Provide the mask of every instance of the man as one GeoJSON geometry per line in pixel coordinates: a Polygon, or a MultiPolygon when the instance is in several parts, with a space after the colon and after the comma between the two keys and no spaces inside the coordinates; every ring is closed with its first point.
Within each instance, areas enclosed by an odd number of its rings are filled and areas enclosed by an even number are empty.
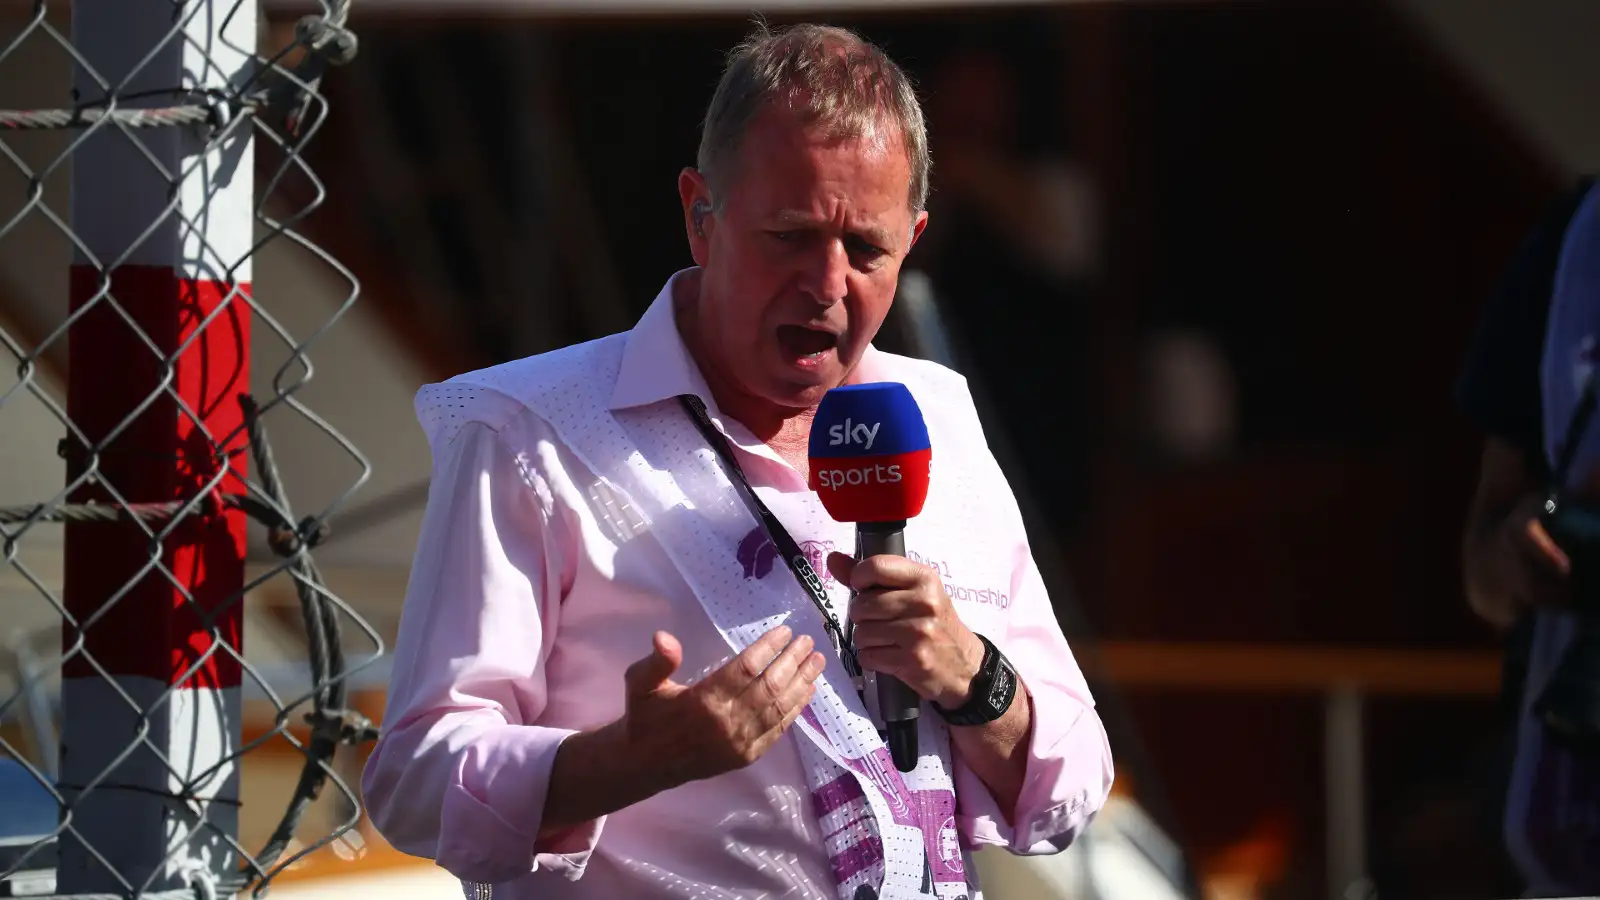
{"type": "MultiPolygon", "coordinates": [[[[1600,765],[1580,760],[1552,743],[1531,707],[1571,639],[1567,557],[1539,522],[1539,512],[1550,486],[1552,461],[1578,403],[1574,375],[1584,362],[1580,344],[1594,332],[1581,326],[1600,305],[1600,282],[1581,276],[1585,259],[1600,259],[1600,244],[1579,214],[1596,212],[1595,181],[1586,178],[1557,201],[1523,244],[1486,312],[1458,391],[1459,403],[1487,436],[1463,542],[1463,575],[1469,603],[1483,620],[1508,631],[1505,697],[1514,726],[1515,757],[1504,819],[1507,846],[1533,897],[1600,891],[1600,834],[1579,822],[1600,799],[1600,765]]],[[[1579,455],[1579,477],[1597,461],[1590,455],[1579,455]]]]}
{"type": "Polygon", "coordinates": [[[678,179],[693,267],[673,276],[633,331],[424,387],[416,403],[435,455],[432,485],[401,625],[383,733],[362,780],[374,824],[396,846],[510,898],[979,897],[969,851],[985,843],[1028,854],[1062,850],[1102,806],[1113,776],[1107,739],[1028,551],[1015,501],[986,446],[963,379],[944,368],[875,351],[869,344],[888,312],[902,261],[924,227],[929,159],[921,111],[905,76],[881,51],[844,30],[804,25],[776,34],[763,29],[734,51],[706,116],[697,166],[678,179]],[[823,394],[844,382],[902,381],[924,410],[939,462],[924,513],[907,526],[906,546],[926,564],[885,556],[853,561],[853,527],[831,521],[807,486],[808,429],[823,394]],[[923,699],[917,768],[898,772],[841,658],[853,648],[863,669],[900,678],[923,699]],[[821,606],[799,587],[812,568],[823,573],[832,607],[854,624],[851,640],[835,648],[821,606]],[[742,478],[777,522],[769,527],[739,501],[742,478]],[[805,552],[780,558],[779,529],[805,552]]]}

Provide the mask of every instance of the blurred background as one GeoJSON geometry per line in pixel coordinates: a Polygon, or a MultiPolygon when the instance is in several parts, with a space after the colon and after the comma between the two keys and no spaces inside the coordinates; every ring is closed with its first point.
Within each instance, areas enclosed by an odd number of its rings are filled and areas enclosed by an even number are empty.
{"type": "MultiPolygon", "coordinates": [[[[817,19],[858,29],[914,74],[930,118],[934,171],[930,228],[908,261],[898,309],[880,345],[951,361],[976,384],[987,428],[1026,503],[1034,548],[1113,735],[1120,802],[1105,817],[1131,851],[1103,866],[1188,872],[1109,896],[1474,898],[1515,894],[1498,826],[1509,757],[1498,635],[1471,614],[1462,596],[1458,547],[1481,441],[1452,404],[1452,390],[1484,302],[1538,214],[1581,173],[1599,168],[1600,6],[1591,0],[1136,0],[1023,4],[844,0],[767,5],[772,23],[817,19]]],[[[363,450],[375,468],[317,555],[330,586],[392,643],[430,464],[410,398],[427,381],[628,328],[687,255],[674,177],[693,161],[700,121],[726,50],[748,30],[749,8],[710,0],[355,0],[351,21],[361,53],[324,83],[333,114],[308,153],[328,200],[301,228],[360,279],[361,301],[314,349],[319,375],[298,396],[363,450]]],[[[35,216],[0,243],[0,328],[37,344],[65,317],[69,247],[61,232],[35,216]]],[[[293,330],[312,331],[349,293],[317,258],[279,242],[255,259],[255,297],[293,330]]],[[[19,400],[0,418],[0,504],[40,500],[64,479],[57,422],[19,400]]],[[[322,851],[278,882],[288,896],[360,874],[451,896],[427,866],[407,866],[363,823],[365,850],[322,851]]],[[[352,478],[319,431],[285,422],[272,436],[296,508],[316,509],[352,478]]],[[[287,585],[267,584],[249,596],[245,655],[269,672],[304,666],[299,609],[287,585]]],[[[69,58],[43,39],[20,46],[0,69],[0,109],[64,105],[69,58]]],[[[245,844],[274,826],[303,759],[267,743],[244,766],[245,844]]],[[[1094,895],[1071,877],[985,861],[995,872],[991,897],[1094,895]]],[[[51,626],[57,614],[9,568],[0,571],[0,616],[14,634],[51,626]]],[[[60,534],[41,527],[18,550],[34,571],[60,578],[60,534]]],[[[303,5],[265,2],[261,45],[281,47],[303,5]]],[[[51,159],[71,136],[46,132],[6,139],[23,158],[51,159]]],[[[270,382],[286,350],[258,328],[254,378],[270,382]]],[[[383,666],[365,672],[353,703],[381,718],[383,666]]],[[[0,43],[31,14],[30,3],[0,3],[0,43]]],[[[47,202],[66,209],[66,175],[45,184],[47,202]]],[[[42,376],[59,390],[67,360],[58,352],[42,376]]],[[[354,780],[363,758],[352,751],[338,765],[354,780]]],[[[49,15],[65,31],[71,8],[62,2],[49,15]]],[[[20,194],[3,174],[0,204],[20,194]]]]}

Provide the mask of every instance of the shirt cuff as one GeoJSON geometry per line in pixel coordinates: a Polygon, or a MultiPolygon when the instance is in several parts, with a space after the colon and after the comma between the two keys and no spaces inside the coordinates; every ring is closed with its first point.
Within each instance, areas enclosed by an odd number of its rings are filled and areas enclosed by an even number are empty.
{"type": "Polygon", "coordinates": [[[442,804],[437,864],[468,881],[495,884],[514,880],[534,871],[549,870],[574,881],[581,877],[604,829],[604,816],[542,841],[538,840],[551,772],[559,745],[575,731],[544,727],[507,725],[480,736],[461,756],[455,784],[448,787],[442,804]]]}
{"type": "Polygon", "coordinates": [[[1076,698],[1025,693],[1033,707],[1023,786],[1013,815],[1007,817],[989,789],[957,753],[953,761],[957,801],[957,830],[967,847],[999,846],[1016,855],[1046,855],[1064,850],[1089,823],[1109,796],[1113,773],[1108,739],[1095,711],[1076,698]]]}

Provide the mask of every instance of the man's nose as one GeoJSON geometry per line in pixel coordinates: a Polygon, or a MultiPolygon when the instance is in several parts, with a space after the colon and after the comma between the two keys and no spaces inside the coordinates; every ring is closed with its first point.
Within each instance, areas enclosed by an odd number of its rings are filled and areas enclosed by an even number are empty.
{"type": "Polygon", "coordinates": [[[850,269],[850,260],[841,240],[831,239],[821,243],[818,253],[812,259],[804,280],[806,292],[821,306],[828,307],[843,301],[847,293],[847,279],[850,269]]]}

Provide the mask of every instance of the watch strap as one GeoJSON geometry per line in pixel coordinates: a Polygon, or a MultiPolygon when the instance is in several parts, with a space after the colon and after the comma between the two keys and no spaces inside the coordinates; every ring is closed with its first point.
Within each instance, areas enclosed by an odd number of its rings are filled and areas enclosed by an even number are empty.
{"type": "Polygon", "coordinates": [[[936,702],[929,704],[948,724],[960,726],[982,725],[998,719],[1006,713],[1014,699],[1018,680],[1014,669],[1008,660],[990,640],[981,634],[976,634],[986,649],[978,672],[971,680],[969,699],[960,707],[950,711],[936,702]]]}

